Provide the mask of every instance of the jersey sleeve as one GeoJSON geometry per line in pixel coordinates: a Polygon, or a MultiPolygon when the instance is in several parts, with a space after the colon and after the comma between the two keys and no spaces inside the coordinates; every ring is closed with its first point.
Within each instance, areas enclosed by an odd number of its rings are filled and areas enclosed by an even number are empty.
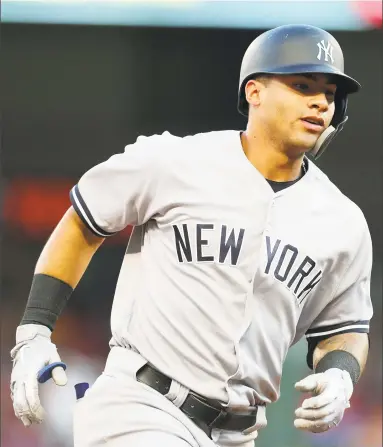
{"type": "Polygon", "coordinates": [[[309,367],[313,368],[312,359],[313,352],[316,346],[320,341],[335,335],[352,332],[369,333],[369,326],[373,313],[370,291],[371,274],[372,264],[372,242],[367,224],[364,220],[363,230],[361,232],[360,242],[355,254],[344,272],[333,296],[334,297],[315,320],[307,331],[306,336],[308,343],[308,349],[307,362],[309,367]]]}
{"type": "Polygon", "coordinates": [[[150,137],[141,137],[133,144],[126,146],[123,153],[114,155],[104,162],[95,166],[84,174],[70,192],[70,198],[72,205],[86,226],[96,235],[102,237],[108,237],[130,225],[140,225],[146,222],[157,212],[160,205],[160,195],[159,186],[163,172],[162,154],[161,147],[163,143],[161,136],[157,135],[150,137]]]}

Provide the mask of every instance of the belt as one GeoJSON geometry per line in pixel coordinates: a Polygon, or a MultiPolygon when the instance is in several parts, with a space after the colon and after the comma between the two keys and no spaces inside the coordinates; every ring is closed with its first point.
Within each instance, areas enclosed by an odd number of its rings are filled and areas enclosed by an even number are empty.
{"type": "MultiPolygon", "coordinates": [[[[206,432],[205,427],[207,427],[209,436],[213,428],[242,432],[256,424],[258,406],[252,410],[245,413],[233,412],[227,411],[218,401],[207,399],[193,392],[189,392],[184,402],[179,409],[184,413],[206,432]]],[[[164,395],[168,393],[171,385],[172,379],[168,377],[147,363],[137,372],[136,376],[138,381],[147,385],[164,395]]]]}

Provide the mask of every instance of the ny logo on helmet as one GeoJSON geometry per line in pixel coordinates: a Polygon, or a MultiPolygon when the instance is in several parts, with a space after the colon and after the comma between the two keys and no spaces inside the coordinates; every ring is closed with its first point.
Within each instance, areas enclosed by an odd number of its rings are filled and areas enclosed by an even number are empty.
{"type": "Polygon", "coordinates": [[[323,51],[325,63],[326,61],[327,63],[330,57],[332,63],[334,63],[333,54],[333,46],[328,42],[326,47],[324,39],[320,41],[322,42],[318,42],[317,45],[319,49],[318,56],[317,54],[317,59],[320,60],[322,59],[322,53],[323,51]]]}

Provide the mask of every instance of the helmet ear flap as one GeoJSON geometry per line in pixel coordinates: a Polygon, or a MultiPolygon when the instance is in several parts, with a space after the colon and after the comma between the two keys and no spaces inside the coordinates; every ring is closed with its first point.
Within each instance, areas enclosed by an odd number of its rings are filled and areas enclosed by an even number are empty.
{"type": "Polygon", "coordinates": [[[323,153],[327,147],[330,143],[335,137],[343,128],[349,117],[346,115],[347,109],[347,95],[341,91],[337,92],[335,98],[335,110],[333,118],[330,125],[322,134],[318,139],[310,154],[315,160],[319,158],[323,153]]]}
{"type": "Polygon", "coordinates": [[[331,124],[321,135],[318,139],[315,145],[309,153],[315,160],[319,158],[323,153],[327,147],[330,143],[335,137],[343,128],[349,117],[343,115],[343,120],[339,122],[335,127],[331,124]]]}
{"type": "Polygon", "coordinates": [[[337,91],[335,95],[335,110],[333,118],[331,122],[331,125],[336,128],[342,121],[343,123],[345,116],[346,118],[347,107],[348,101],[347,96],[348,95],[341,91],[337,91]]]}

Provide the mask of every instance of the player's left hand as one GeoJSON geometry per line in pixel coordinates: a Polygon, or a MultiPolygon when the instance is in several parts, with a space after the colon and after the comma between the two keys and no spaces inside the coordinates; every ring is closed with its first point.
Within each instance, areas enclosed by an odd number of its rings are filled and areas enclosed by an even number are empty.
{"type": "Polygon", "coordinates": [[[342,419],[345,409],[350,407],[349,401],[353,391],[353,384],[350,376],[348,372],[336,368],[332,368],[323,373],[313,374],[300,381],[295,384],[296,389],[303,392],[311,392],[313,396],[303,401],[302,406],[295,411],[296,418],[294,424],[296,428],[316,433],[324,432],[338,425],[342,419]]]}

